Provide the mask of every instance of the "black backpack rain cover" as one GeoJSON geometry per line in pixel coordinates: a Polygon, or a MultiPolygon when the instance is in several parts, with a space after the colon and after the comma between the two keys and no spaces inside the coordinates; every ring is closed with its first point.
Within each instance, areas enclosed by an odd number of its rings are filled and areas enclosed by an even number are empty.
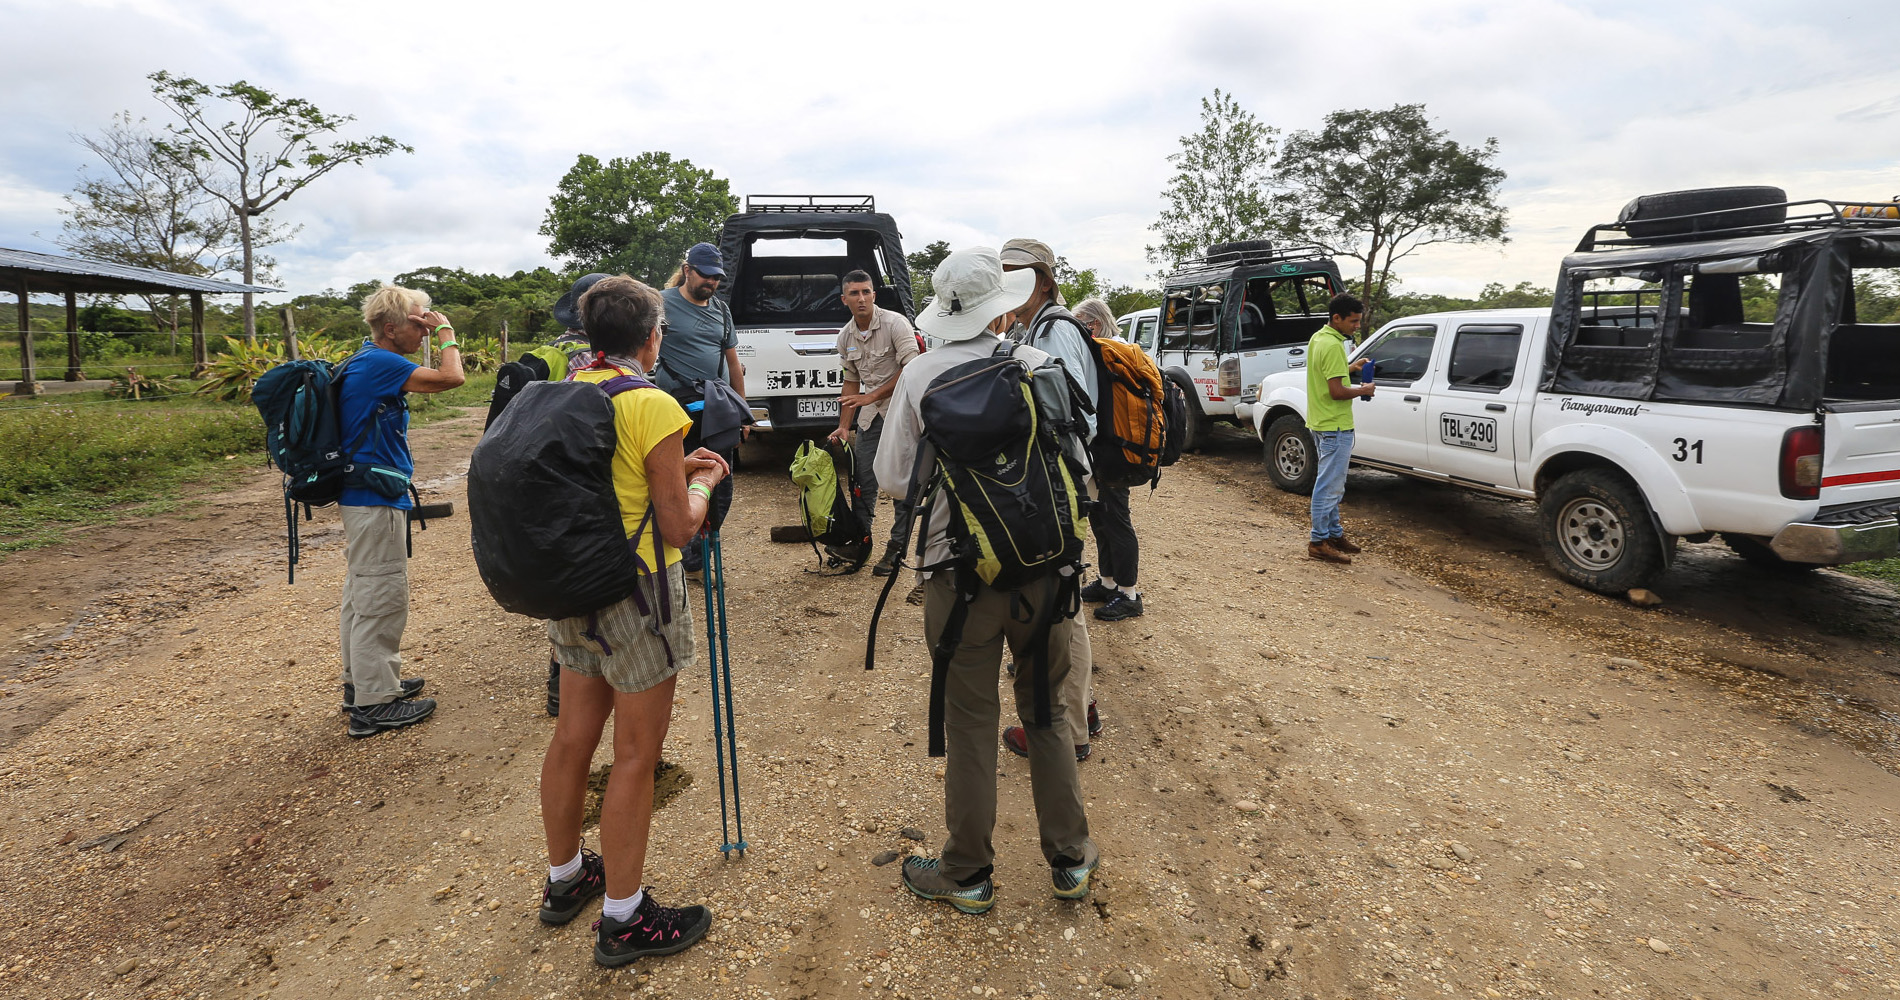
{"type": "Polygon", "coordinates": [[[504,610],[544,620],[584,616],[632,595],[638,579],[638,566],[627,540],[612,479],[612,461],[617,446],[612,399],[597,383],[536,381],[523,387],[496,419],[472,453],[467,484],[473,554],[485,586],[504,610]]]}

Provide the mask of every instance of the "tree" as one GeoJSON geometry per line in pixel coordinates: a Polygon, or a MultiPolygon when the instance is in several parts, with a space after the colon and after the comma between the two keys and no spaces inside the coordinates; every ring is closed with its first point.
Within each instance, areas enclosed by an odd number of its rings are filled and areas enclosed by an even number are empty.
{"type": "MultiPolygon", "coordinates": [[[[359,164],[399,151],[413,153],[413,148],[381,134],[360,140],[331,137],[355,117],[326,113],[306,99],[283,97],[243,81],[212,87],[188,77],[175,77],[163,70],[150,74],[154,96],[180,119],[167,127],[169,138],[158,141],[158,148],[180,166],[190,170],[199,190],[228,204],[237,219],[244,283],[256,281],[257,222],[275,207],[322,176],[342,166],[359,164]],[[238,118],[213,125],[212,117],[222,105],[235,106],[238,118]]],[[[244,337],[254,340],[256,329],[253,294],[243,295],[244,337]]]]}
{"type": "Polygon", "coordinates": [[[1505,243],[1506,210],[1495,199],[1505,172],[1493,164],[1499,148],[1494,137],[1477,146],[1463,146],[1430,124],[1422,104],[1400,105],[1384,111],[1355,110],[1331,112],[1318,132],[1299,131],[1286,136],[1273,178],[1284,194],[1280,207],[1280,228],[1287,236],[1312,240],[1333,255],[1361,261],[1369,311],[1382,302],[1395,263],[1423,247],[1440,243],[1505,243]]]}
{"type": "MultiPolygon", "coordinates": [[[[164,153],[144,122],[125,111],[98,135],[74,136],[74,140],[99,157],[105,167],[105,175],[90,176],[82,166],[80,179],[67,201],[61,235],[53,241],[62,248],[86,258],[200,276],[211,276],[240,267],[236,216],[224,201],[206,193],[197,185],[192,171],[164,153]]],[[[178,296],[141,295],[154,320],[177,334],[179,306],[178,296]]],[[[254,242],[260,247],[280,241],[273,231],[261,227],[254,242]]],[[[274,261],[259,258],[266,273],[274,261]]]]}
{"type": "Polygon", "coordinates": [[[1270,173],[1278,130],[1260,123],[1251,113],[1242,109],[1234,98],[1216,88],[1212,98],[1201,99],[1201,131],[1178,138],[1180,150],[1167,158],[1177,170],[1162,193],[1166,206],[1151,229],[1160,235],[1160,244],[1146,247],[1147,258],[1167,271],[1186,258],[1198,256],[1211,244],[1259,237],[1273,230],[1270,173]]]}
{"type": "Polygon", "coordinates": [[[665,152],[645,152],[634,158],[615,158],[605,163],[584,153],[560,181],[538,232],[550,238],[548,253],[562,259],[569,271],[602,271],[629,274],[658,288],[696,242],[715,241],[725,218],[738,210],[737,200],[730,194],[728,182],[665,152]]]}
{"type": "Polygon", "coordinates": [[[938,240],[927,244],[923,250],[911,252],[905,255],[911,277],[913,302],[920,307],[934,294],[934,271],[951,252],[948,241],[938,240]]]}

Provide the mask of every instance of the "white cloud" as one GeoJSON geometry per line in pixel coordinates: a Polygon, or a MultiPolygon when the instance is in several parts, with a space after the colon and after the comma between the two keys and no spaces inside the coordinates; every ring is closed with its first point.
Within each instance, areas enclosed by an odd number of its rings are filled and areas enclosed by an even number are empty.
{"type": "Polygon", "coordinates": [[[1432,247],[1404,263],[1407,288],[1469,293],[1490,280],[1547,282],[1580,234],[1638,192],[1734,183],[1782,183],[1793,193],[1885,198],[1900,192],[1900,129],[1891,128],[1900,84],[1882,18],[1862,4],[1522,2],[1354,3],[1009,4],[968,2],[931,14],[891,5],[854,8],[737,2],[711,6],[586,3],[287,3],[0,0],[10,35],[35,39],[0,62],[0,88],[9,95],[9,142],[0,146],[0,245],[41,247],[81,158],[67,133],[97,129],[121,108],[158,118],[144,76],[159,68],[217,83],[241,78],[355,117],[358,134],[392,134],[418,151],[329,175],[284,205],[277,218],[304,227],[297,242],[274,250],[290,289],[313,292],[432,263],[503,272],[549,263],[536,230],[556,182],[582,151],[605,158],[663,149],[730,179],[738,193],[874,193],[916,246],[938,238],[961,244],[1034,234],[1115,281],[1141,281],[1152,269],[1142,256],[1177,136],[1196,128],[1199,99],[1218,86],[1281,129],[1315,128],[1328,110],[1420,102],[1462,142],[1498,137],[1513,238],[1505,248],[1432,247]]]}

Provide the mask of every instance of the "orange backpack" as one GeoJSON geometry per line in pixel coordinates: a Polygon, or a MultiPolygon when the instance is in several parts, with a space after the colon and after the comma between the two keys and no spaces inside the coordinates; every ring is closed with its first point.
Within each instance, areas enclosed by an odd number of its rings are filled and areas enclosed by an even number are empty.
{"type": "Polygon", "coordinates": [[[1100,485],[1121,488],[1156,484],[1161,466],[1168,463],[1163,454],[1167,428],[1164,381],[1156,364],[1139,346],[1109,338],[1089,338],[1089,349],[1097,364],[1099,395],[1096,410],[1096,431],[1091,450],[1094,480],[1100,485]]]}

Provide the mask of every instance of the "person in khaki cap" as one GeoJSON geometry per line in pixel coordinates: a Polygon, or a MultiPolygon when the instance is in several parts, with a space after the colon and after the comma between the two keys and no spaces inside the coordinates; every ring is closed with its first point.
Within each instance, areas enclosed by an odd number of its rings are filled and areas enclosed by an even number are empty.
{"type": "MultiPolygon", "coordinates": [[[[1033,272],[1035,284],[1029,299],[1013,311],[1013,339],[1057,357],[1086,389],[1092,408],[1099,405],[1098,373],[1088,346],[1089,332],[1066,310],[1060,286],[1054,277],[1055,254],[1045,242],[1020,237],[1006,242],[999,256],[1007,272],[1033,272]]],[[[1091,757],[1093,739],[1102,729],[1092,693],[1092,648],[1086,623],[1078,618],[1072,633],[1071,659],[1078,667],[1069,673],[1062,701],[1077,708],[1067,723],[1078,762],[1091,757]]],[[[1027,732],[1021,726],[1011,726],[1002,731],[1003,744],[1019,757],[1028,755],[1027,732]]],[[[1095,591],[1083,588],[1084,600],[1095,600],[1095,591]]],[[[1089,418],[1089,438],[1093,437],[1095,416],[1089,418]]],[[[1100,590],[1099,582],[1088,586],[1100,590]]]]}
{"type": "MultiPolygon", "coordinates": [[[[1010,592],[977,583],[960,639],[949,660],[944,691],[946,838],[940,858],[907,857],[901,873],[905,886],[919,897],[947,902],[963,913],[983,913],[993,905],[993,836],[997,810],[997,746],[993,739],[1000,716],[998,673],[1006,644],[1027,663],[1036,624],[1011,613],[1025,604],[1038,607],[1054,600],[1059,580],[1053,574],[1010,592]]],[[[1005,273],[995,250],[982,246],[949,254],[933,275],[936,297],[917,313],[923,332],[945,342],[905,365],[889,405],[888,424],[876,464],[878,478],[892,493],[907,494],[924,426],[920,401],[934,379],[958,365],[991,357],[1004,342],[987,328],[1031,296],[1035,278],[1026,272],[1005,273]]],[[[1074,617],[1055,622],[1048,631],[1047,679],[1054,726],[1026,730],[1030,777],[1042,851],[1050,865],[1055,897],[1072,900],[1086,897],[1100,855],[1092,842],[1069,733],[1061,721],[1070,665],[1071,633],[1081,627],[1074,617]]],[[[935,648],[959,598],[955,571],[936,571],[924,583],[927,648],[935,648]]],[[[952,562],[951,504],[937,503],[925,525],[924,566],[940,566],[952,562]]],[[[1033,670],[1020,670],[1012,683],[1018,718],[1028,725],[1035,716],[1033,670]]],[[[1015,347],[1014,357],[1033,367],[1047,363],[1048,354],[1030,347],[1015,347]]]]}

